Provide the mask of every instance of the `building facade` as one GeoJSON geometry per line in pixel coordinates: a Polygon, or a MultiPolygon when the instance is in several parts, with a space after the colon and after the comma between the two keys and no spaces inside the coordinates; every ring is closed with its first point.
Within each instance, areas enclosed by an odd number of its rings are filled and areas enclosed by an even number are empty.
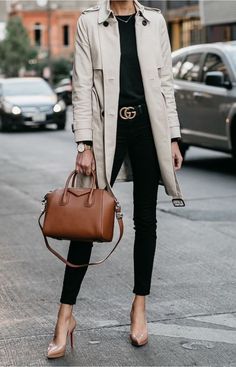
{"type": "MultiPolygon", "coordinates": [[[[173,50],[190,45],[208,42],[236,40],[236,1],[228,0],[140,0],[141,3],[148,6],[160,8],[167,20],[170,38],[173,50]]],[[[39,56],[43,58],[47,55],[54,58],[64,57],[71,59],[72,57],[74,45],[74,36],[76,28],[76,22],[80,14],[83,9],[96,4],[101,0],[38,0],[7,0],[7,4],[11,4],[11,15],[17,15],[21,17],[24,25],[28,31],[32,45],[39,49],[39,56]]],[[[4,1],[0,1],[3,7],[4,1]]]]}
{"type": "Polygon", "coordinates": [[[236,40],[236,1],[228,0],[221,1],[211,0],[204,1],[200,0],[199,2],[201,23],[206,29],[206,38],[207,42],[225,41],[236,40]]]}
{"type": "Polygon", "coordinates": [[[28,32],[32,46],[36,47],[39,52],[39,58],[43,59],[48,57],[55,58],[63,58],[72,59],[74,47],[74,38],[77,20],[83,9],[93,5],[97,1],[72,1],[68,0],[64,1],[58,0],[40,0],[34,1],[28,0],[19,0],[11,2],[10,16],[19,16],[22,20],[24,26],[28,32]]]}

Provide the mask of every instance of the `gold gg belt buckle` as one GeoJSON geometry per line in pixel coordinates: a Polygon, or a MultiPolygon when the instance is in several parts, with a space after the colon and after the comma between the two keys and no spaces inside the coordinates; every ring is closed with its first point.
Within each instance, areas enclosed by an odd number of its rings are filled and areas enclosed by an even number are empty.
{"type": "Polygon", "coordinates": [[[135,107],[130,106],[128,107],[122,107],[119,112],[119,114],[121,118],[126,120],[128,119],[132,119],[136,116],[136,112],[134,108],[135,107]]]}

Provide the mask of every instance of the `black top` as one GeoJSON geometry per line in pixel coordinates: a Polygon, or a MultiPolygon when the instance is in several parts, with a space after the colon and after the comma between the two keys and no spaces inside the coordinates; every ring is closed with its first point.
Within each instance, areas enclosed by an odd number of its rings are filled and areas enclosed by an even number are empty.
{"type": "Polygon", "coordinates": [[[119,106],[128,106],[137,105],[145,102],[144,90],[139,62],[137,52],[136,38],[135,31],[135,14],[134,12],[130,19],[130,15],[120,15],[116,17],[118,21],[120,37],[121,58],[120,63],[120,85],[119,106]],[[129,21],[126,23],[123,21],[129,21]]]}

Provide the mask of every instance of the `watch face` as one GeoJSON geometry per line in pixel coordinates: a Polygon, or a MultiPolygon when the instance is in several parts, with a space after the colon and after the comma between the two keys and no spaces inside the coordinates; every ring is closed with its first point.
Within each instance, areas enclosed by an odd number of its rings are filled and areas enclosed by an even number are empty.
{"type": "Polygon", "coordinates": [[[79,143],[81,144],[78,144],[78,148],[77,148],[79,152],[83,152],[85,149],[85,147],[83,143],[79,143]]]}

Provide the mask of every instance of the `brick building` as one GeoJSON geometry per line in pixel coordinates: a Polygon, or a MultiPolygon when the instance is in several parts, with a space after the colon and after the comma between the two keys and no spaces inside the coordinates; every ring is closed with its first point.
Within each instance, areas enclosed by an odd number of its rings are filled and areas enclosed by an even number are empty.
{"type": "Polygon", "coordinates": [[[47,58],[49,53],[51,58],[57,58],[61,57],[71,59],[72,57],[74,45],[74,36],[76,29],[76,22],[82,10],[96,3],[96,1],[72,1],[68,0],[64,1],[59,0],[51,0],[39,2],[43,6],[39,6],[36,0],[26,0],[24,1],[19,0],[15,1],[12,1],[11,7],[10,16],[20,16],[24,25],[28,32],[31,42],[31,44],[39,49],[39,58],[47,58]]]}

